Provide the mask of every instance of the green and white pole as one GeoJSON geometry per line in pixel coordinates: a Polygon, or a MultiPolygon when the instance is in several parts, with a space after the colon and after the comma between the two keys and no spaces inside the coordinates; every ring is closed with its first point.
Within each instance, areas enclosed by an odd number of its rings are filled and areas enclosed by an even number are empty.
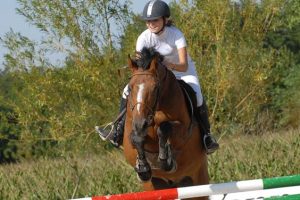
{"type": "Polygon", "coordinates": [[[224,194],[241,192],[261,190],[278,188],[296,186],[300,185],[300,174],[298,175],[286,176],[280,177],[260,179],[241,181],[225,183],[195,186],[183,188],[178,188],[178,195],[179,199],[207,196],[218,194],[224,194]]]}
{"type": "Polygon", "coordinates": [[[296,194],[294,195],[290,195],[282,196],[274,197],[264,198],[264,200],[299,200],[300,198],[300,194],[296,194]]]}
{"type": "Polygon", "coordinates": [[[261,179],[263,183],[263,189],[268,189],[284,187],[296,186],[300,185],[300,174],[297,175],[287,176],[280,177],[270,178],[261,179]]]}

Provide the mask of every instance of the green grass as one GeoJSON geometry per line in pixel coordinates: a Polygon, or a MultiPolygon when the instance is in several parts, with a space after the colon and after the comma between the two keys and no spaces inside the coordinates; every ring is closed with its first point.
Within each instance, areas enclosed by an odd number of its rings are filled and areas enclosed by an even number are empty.
{"type": "MultiPolygon", "coordinates": [[[[35,161],[24,161],[19,164],[4,165],[0,166],[0,199],[8,199],[17,200],[24,199],[28,200],[35,199],[64,199],[88,197],[100,195],[139,191],[141,188],[136,178],[136,175],[131,167],[125,162],[121,151],[115,150],[94,154],[66,156],[55,160],[46,159],[42,159],[35,161]]],[[[300,173],[300,130],[281,133],[273,133],[256,136],[251,136],[233,135],[228,137],[224,137],[220,140],[221,148],[218,152],[209,157],[209,169],[211,178],[211,182],[222,182],[243,180],[296,174],[300,173]]]]}
{"type": "Polygon", "coordinates": [[[231,136],[221,143],[221,150],[209,157],[209,167],[211,179],[213,182],[217,182],[237,180],[250,179],[298,174],[300,173],[300,161],[299,157],[300,153],[300,130],[296,130],[292,131],[275,133],[269,133],[262,135],[253,136],[249,135],[243,136],[236,135],[231,136]]]}

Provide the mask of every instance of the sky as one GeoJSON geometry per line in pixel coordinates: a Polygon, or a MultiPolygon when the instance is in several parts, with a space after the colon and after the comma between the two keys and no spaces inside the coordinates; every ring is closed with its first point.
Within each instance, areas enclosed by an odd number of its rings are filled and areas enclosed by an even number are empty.
{"type": "MultiPolygon", "coordinates": [[[[33,40],[37,40],[37,41],[41,39],[42,35],[37,29],[28,23],[26,21],[24,17],[16,13],[16,9],[18,6],[18,4],[16,0],[1,0],[0,5],[0,36],[1,38],[8,32],[13,28],[14,32],[19,32],[23,35],[33,40]]],[[[132,6],[133,11],[137,13],[141,13],[145,4],[149,1],[147,0],[132,0],[133,3],[132,6]]],[[[0,69],[3,69],[3,56],[5,52],[6,52],[4,47],[0,44],[0,69]]],[[[171,0],[165,0],[166,4],[167,3],[171,2],[171,0]]]]}

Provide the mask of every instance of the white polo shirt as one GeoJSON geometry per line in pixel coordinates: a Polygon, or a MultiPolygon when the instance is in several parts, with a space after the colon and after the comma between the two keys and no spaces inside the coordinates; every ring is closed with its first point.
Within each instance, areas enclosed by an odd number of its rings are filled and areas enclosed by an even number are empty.
{"type": "MultiPolygon", "coordinates": [[[[163,55],[165,60],[171,63],[178,64],[179,60],[178,49],[188,46],[187,45],[185,38],[183,34],[179,29],[174,26],[165,26],[164,30],[161,34],[157,35],[158,34],[153,33],[148,29],[141,33],[137,40],[136,46],[136,50],[137,52],[141,52],[142,48],[144,47],[151,48],[149,47],[154,47],[156,51],[163,55]]],[[[188,56],[188,67],[186,72],[180,72],[173,70],[173,72],[178,80],[182,78],[182,76],[189,75],[193,75],[197,76],[194,63],[193,62],[189,55],[188,56]]]]}

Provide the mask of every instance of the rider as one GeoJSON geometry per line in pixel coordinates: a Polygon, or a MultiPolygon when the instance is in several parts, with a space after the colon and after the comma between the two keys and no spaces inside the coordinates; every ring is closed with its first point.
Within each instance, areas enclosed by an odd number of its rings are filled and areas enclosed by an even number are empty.
{"type": "MultiPolygon", "coordinates": [[[[150,0],[145,6],[143,12],[143,18],[146,22],[147,29],[141,33],[137,40],[136,47],[136,51],[140,52],[143,47],[154,47],[160,54],[164,56],[164,65],[173,72],[177,79],[182,80],[190,85],[196,93],[197,99],[197,109],[195,114],[203,128],[203,144],[208,154],[212,153],[219,148],[219,145],[210,132],[210,126],[208,118],[208,110],[202,95],[200,84],[194,63],[187,52],[187,46],[185,38],[182,32],[173,25],[169,19],[170,15],[170,10],[168,4],[161,0],[150,0]]],[[[128,95],[128,85],[124,89],[120,107],[120,111],[123,115],[120,116],[114,129],[112,134],[97,128],[98,133],[102,139],[108,139],[117,147],[122,144],[123,135],[125,120],[125,115],[123,110],[126,109],[126,98],[128,95]]]]}

